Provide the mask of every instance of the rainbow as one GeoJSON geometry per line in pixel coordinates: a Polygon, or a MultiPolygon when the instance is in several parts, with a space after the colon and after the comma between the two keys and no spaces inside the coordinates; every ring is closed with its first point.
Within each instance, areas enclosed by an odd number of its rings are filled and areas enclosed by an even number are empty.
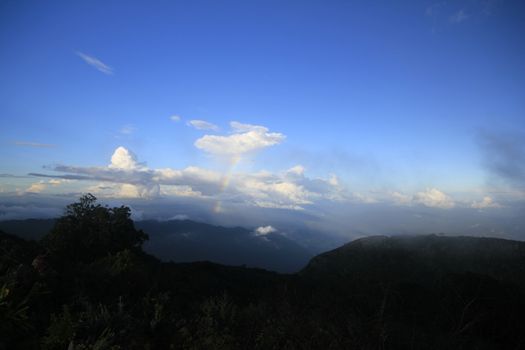
{"type": "MultiPolygon", "coordinates": [[[[230,163],[229,166],[222,179],[218,196],[220,197],[221,194],[225,192],[229,185],[232,177],[233,171],[235,167],[239,162],[241,158],[240,155],[235,155],[230,159],[230,163]]],[[[215,204],[213,208],[213,212],[215,213],[219,213],[223,211],[222,204],[220,199],[218,199],[215,204]]]]}

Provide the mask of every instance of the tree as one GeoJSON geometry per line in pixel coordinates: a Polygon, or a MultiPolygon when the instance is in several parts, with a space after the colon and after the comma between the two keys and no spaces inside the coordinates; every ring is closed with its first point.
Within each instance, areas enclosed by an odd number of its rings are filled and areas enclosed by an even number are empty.
{"type": "Polygon", "coordinates": [[[81,197],[78,202],[68,205],[64,216],[58,219],[53,228],[43,241],[49,251],[52,255],[74,261],[90,262],[98,258],[127,249],[140,249],[143,243],[149,237],[141,230],[136,230],[131,217],[130,207],[123,206],[110,208],[97,203],[96,197],[91,194],[86,194],[81,197]]]}

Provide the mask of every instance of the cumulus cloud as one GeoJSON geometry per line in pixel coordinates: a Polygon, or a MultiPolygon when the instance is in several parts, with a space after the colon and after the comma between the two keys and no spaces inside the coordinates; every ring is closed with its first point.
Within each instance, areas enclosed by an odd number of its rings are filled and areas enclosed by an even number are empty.
{"type": "Polygon", "coordinates": [[[111,163],[108,168],[127,170],[133,170],[143,168],[142,164],[138,163],[136,155],[124,147],[120,146],[114,152],[111,158],[111,163]]]}
{"type": "Polygon", "coordinates": [[[236,182],[236,189],[243,194],[254,204],[261,207],[276,208],[303,209],[301,205],[311,204],[316,194],[311,192],[302,185],[291,181],[287,181],[278,177],[271,176],[271,177],[246,176],[239,178],[236,182]]]}
{"type": "Polygon", "coordinates": [[[101,72],[107,75],[112,75],[113,73],[113,68],[110,67],[95,57],[86,54],[81,52],[76,52],[77,55],[89,65],[101,72]]]}
{"type": "Polygon", "coordinates": [[[260,226],[262,227],[258,227],[255,231],[256,235],[261,235],[263,236],[268,234],[273,233],[277,231],[274,227],[270,226],[260,226]]]}
{"type": "Polygon", "coordinates": [[[217,135],[206,135],[196,140],[195,145],[198,148],[208,153],[218,155],[228,155],[232,156],[244,154],[279,144],[286,138],[282,133],[269,132],[269,129],[263,126],[244,124],[234,121],[230,123],[232,130],[232,134],[227,136],[217,135]]]}
{"type": "Polygon", "coordinates": [[[210,130],[215,131],[219,129],[218,126],[212,123],[202,120],[191,120],[187,122],[187,125],[191,126],[198,130],[210,130]]]}
{"type": "Polygon", "coordinates": [[[246,205],[259,207],[301,210],[306,206],[314,203],[319,200],[340,200],[344,198],[344,192],[342,188],[333,176],[327,179],[306,177],[304,167],[296,166],[281,173],[260,172],[256,173],[237,173],[223,174],[212,170],[191,166],[181,169],[164,168],[154,169],[149,168],[143,163],[139,162],[135,154],[122,146],[113,151],[110,164],[106,166],[90,167],[79,167],[63,165],[59,165],[47,168],[64,174],[54,175],[34,173],[30,175],[48,178],[52,178],[54,182],[73,179],[91,181],[99,184],[89,186],[88,191],[107,197],[146,198],[165,196],[204,198],[212,200],[242,203],[246,205]]]}
{"type": "Polygon", "coordinates": [[[43,191],[47,188],[47,186],[43,181],[39,181],[41,182],[34,183],[30,185],[30,187],[25,190],[25,192],[30,193],[39,193],[43,191]]]}
{"type": "Polygon", "coordinates": [[[157,197],[159,194],[159,184],[151,184],[147,186],[142,185],[130,184],[121,184],[120,189],[118,193],[118,197],[127,198],[146,198],[157,197]]]}
{"type": "Polygon", "coordinates": [[[501,208],[502,206],[498,203],[494,202],[492,198],[490,196],[486,196],[480,201],[476,201],[472,202],[471,207],[472,208],[478,209],[497,208],[501,208]]]}
{"type": "Polygon", "coordinates": [[[424,191],[416,193],[413,198],[414,202],[424,205],[428,207],[437,208],[447,209],[455,207],[455,202],[449,196],[435,188],[429,188],[424,191]]]}

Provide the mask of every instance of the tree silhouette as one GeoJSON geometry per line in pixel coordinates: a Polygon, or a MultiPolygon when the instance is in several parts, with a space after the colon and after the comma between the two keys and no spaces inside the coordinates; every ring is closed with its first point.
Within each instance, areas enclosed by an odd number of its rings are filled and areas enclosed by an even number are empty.
{"type": "Polygon", "coordinates": [[[127,249],[138,249],[148,237],[142,230],[136,230],[131,217],[130,207],[123,206],[110,208],[97,203],[96,197],[91,194],[86,194],[81,197],[78,202],[70,204],[66,208],[65,215],[58,219],[53,228],[43,241],[48,250],[52,255],[73,261],[89,262],[101,257],[127,249]]]}

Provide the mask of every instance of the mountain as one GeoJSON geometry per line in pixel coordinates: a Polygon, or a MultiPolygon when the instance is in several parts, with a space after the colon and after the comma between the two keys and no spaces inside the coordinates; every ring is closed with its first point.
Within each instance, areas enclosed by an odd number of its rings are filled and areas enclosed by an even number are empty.
{"type": "Polygon", "coordinates": [[[239,227],[229,228],[186,220],[158,221],[136,221],[136,227],[143,230],[149,234],[150,238],[144,247],[146,251],[165,261],[183,262],[200,261],[206,260],[227,265],[245,265],[251,267],[258,267],[281,272],[295,272],[304,267],[312,256],[310,252],[295,242],[278,233],[271,233],[264,235],[257,235],[251,230],[239,227]]]}
{"type": "Polygon", "coordinates": [[[360,339],[367,344],[366,349],[399,349],[414,348],[437,349],[500,349],[523,348],[525,341],[525,243],[503,239],[471,237],[449,237],[434,235],[419,236],[378,236],[359,239],[338,248],[315,257],[298,275],[302,290],[310,291],[303,306],[318,309],[319,314],[330,313],[330,322],[345,323],[352,327],[352,332],[362,332],[360,339]]]}
{"type": "Polygon", "coordinates": [[[0,221],[0,230],[17,236],[27,240],[39,240],[51,230],[55,223],[57,219],[27,219],[23,220],[10,220],[0,221]]]}
{"type": "MultiPolygon", "coordinates": [[[[280,233],[271,233],[264,235],[257,235],[251,230],[239,227],[230,228],[201,223],[189,220],[178,220],[164,221],[148,220],[146,221],[136,221],[135,226],[148,234],[150,239],[144,244],[144,250],[164,261],[185,262],[208,261],[227,265],[257,267],[285,273],[296,272],[305,266],[313,255],[310,251],[284,235],[280,233]]],[[[0,222],[0,230],[16,235],[25,239],[38,240],[50,231],[56,220],[52,219],[30,219],[26,220],[12,220],[0,222]]]]}
{"type": "Polygon", "coordinates": [[[420,283],[430,283],[448,274],[455,273],[474,273],[487,276],[498,280],[507,281],[525,286],[525,242],[493,238],[468,237],[460,236],[456,237],[432,235],[422,236],[374,236],[355,240],[336,249],[317,256],[300,272],[301,275],[317,279],[321,278],[374,279],[386,281],[416,281],[420,283]]]}
{"type": "MultiPolygon", "coordinates": [[[[525,243],[491,238],[427,236],[378,236],[359,239],[315,257],[297,274],[283,274],[239,266],[225,266],[207,262],[179,263],[160,261],[136,246],[82,260],[47,249],[45,242],[28,241],[0,232],[0,348],[17,348],[52,349],[79,348],[273,349],[522,349],[525,343],[525,298],[524,271],[525,243]]],[[[264,252],[267,257],[275,257],[273,249],[281,244],[282,255],[296,248],[280,235],[255,236],[249,229],[226,228],[188,221],[163,222],[145,221],[136,225],[149,233],[155,246],[146,247],[148,251],[155,250],[167,260],[173,251],[187,258],[195,254],[216,254],[215,259],[232,259],[226,255],[235,253],[247,260],[237,249],[245,249],[246,254],[264,252]],[[200,248],[184,255],[184,249],[190,249],[200,248]]]]}

